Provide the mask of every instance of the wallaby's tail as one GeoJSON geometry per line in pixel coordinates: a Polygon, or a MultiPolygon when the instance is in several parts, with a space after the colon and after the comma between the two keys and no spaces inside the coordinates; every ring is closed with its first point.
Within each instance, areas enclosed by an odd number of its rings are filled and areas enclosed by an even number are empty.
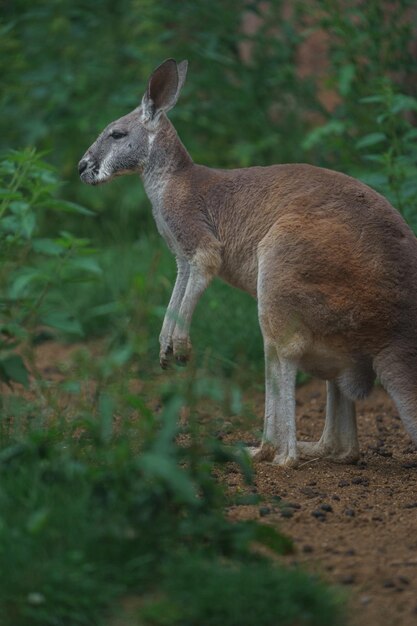
{"type": "Polygon", "coordinates": [[[394,401],[407,431],[414,443],[417,445],[417,341],[401,340],[380,352],[374,360],[374,368],[379,379],[394,401]]]}

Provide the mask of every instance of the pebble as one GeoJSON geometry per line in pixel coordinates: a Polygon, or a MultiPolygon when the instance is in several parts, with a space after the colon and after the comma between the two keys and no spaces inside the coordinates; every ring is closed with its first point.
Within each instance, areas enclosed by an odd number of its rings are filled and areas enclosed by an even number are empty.
{"type": "Polygon", "coordinates": [[[283,508],[281,511],[281,517],[286,518],[292,518],[294,514],[293,510],[290,508],[283,508]]]}
{"type": "Polygon", "coordinates": [[[271,508],[269,507],[264,506],[259,508],[259,513],[261,517],[264,517],[270,514],[271,514],[271,508]]]}
{"type": "Polygon", "coordinates": [[[369,485],[369,481],[368,479],[361,476],[357,476],[352,479],[352,484],[358,485],[363,484],[361,485],[367,486],[369,485]]]}
{"type": "Polygon", "coordinates": [[[311,515],[318,519],[320,521],[325,521],[326,517],[326,514],[321,510],[316,510],[312,512],[311,515]]]}
{"type": "Polygon", "coordinates": [[[349,481],[345,480],[341,480],[340,482],[339,480],[338,486],[341,487],[345,487],[350,485],[349,481]]]}
{"type": "Polygon", "coordinates": [[[346,509],[345,511],[345,515],[351,517],[355,517],[355,511],[352,509],[346,509]]]}
{"type": "Polygon", "coordinates": [[[322,504],[320,507],[321,510],[327,512],[333,512],[333,507],[332,509],[331,505],[324,503],[326,504],[322,504]]]}

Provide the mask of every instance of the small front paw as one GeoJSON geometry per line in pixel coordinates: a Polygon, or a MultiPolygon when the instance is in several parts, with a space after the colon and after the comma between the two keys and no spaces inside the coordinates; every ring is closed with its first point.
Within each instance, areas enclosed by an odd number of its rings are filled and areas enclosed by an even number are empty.
{"type": "Polygon", "coordinates": [[[162,369],[167,369],[172,361],[173,355],[173,348],[171,342],[161,342],[160,347],[160,352],[159,357],[160,365],[162,369]]]}
{"type": "Polygon", "coordinates": [[[176,361],[178,365],[184,366],[188,363],[191,357],[192,349],[192,345],[190,339],[187,337],[173,337],[173,353],[176,361]]]}

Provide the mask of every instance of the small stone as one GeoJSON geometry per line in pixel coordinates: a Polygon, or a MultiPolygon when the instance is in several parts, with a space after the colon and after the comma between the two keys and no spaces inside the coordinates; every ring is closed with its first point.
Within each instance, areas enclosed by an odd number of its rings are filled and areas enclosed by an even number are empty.
{"type": "Polygon", "coordinates": [[[410,469],[417,468],[417,462],[407,462],[402,464],[402,468],[406,469],[410,469]]]}
{"type": "Polygon", "coordinates": [[[283,508],[281,511],[281,517],[286,518],[292,518],[294,514],[293,510],[289,508],[283,508]]]}
{"type": "Polygon", "coordinates": [[[357,476],[352,479],[352,484],[358,485],[363,484],[361,485],[367,486],[369,485],[369,481],[368,479],[361,476],[357,476]]]}
{"type": "Polygon", "coordinates": [[[391,579],[386,579],[383,583],[383,587],[386,588],[394,588],[395,586],[395,584],[393,580],[391,579]]]}
{"type": "Polygon", "coordinates": [[[340,501],[340,497],[337,495],[333,495],[332,498],[334,501],[340,501]]]}
{"type": "Polygon", "coordinates": [[[310,514],[320,521],[324,521],[326,519],[326,515],[323,511],[319,510],[315,510],[310,514]]]}
{"type": "Polygon", "coordinates": [[[349,508],[345,510],[345,515],[351,517],[355,517],[355,511],[352,509],[349,508]]]}
{"type": "Polygon", "coordinates": [[[320,506],[321,510],[325,511],[326,512],[333,512],[333,509],[331,505],[325,503],[320,506]]]}
{"type": "Polygon", "coordinates": [[[383,517],[376,515],[378,516],[372,516],[372,521],[378,521],[382,522],[383,521],[383,517]]]}
{"type": "Polygon", "coordinates": [[[398,579],[402,584],[409,585],[410,583],[409,579],[407,577],[400,575],[398,578],[398,579]]]}
{"type": "Polygon", "coordinates": [[[339,480],[338,486],[341,487],[345,487],[350,485],[349,481],[345,480],[341,480],[340,482],[339,480]]]}
{"type": "Polygon", "coordinates": [[[346,556],[354,556],[356,553],[357,552],[353,549],[350,549],[346,551],[346,556]]]}
{"type": "Polygon", "coordinates": [[[361,604],[366,605],[370,604],[371,598],[372,597],[364,595],[360,599],[361,604]]]}
{"type": "Polygon", "coordinates": [[[312,546],[307,544],[305,545],[304,545],[302,549],[304,553],[309,554],[307,553],[312,553],[314,550],[312,546]]]}
{"type": "Polygon", "coordinates": [[[259,508],[259,513],[261,517],[264,517],[270,514],[271,512],[271,508],[269,507],[264,506],[259,508]]]}

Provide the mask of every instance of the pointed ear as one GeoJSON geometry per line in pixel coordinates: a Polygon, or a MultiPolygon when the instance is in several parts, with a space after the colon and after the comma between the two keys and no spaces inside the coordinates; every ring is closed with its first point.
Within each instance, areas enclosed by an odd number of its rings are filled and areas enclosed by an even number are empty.
{"type": "Polygon", "coordinates": [[[182,61],[178,66],[174,59],[167,59],[159,66],[154,71],[151,75],[148,82],[147,89],[142,100],[142,117],[144,122],[151,122],[156,120],[163,111],[167,113],[176,103],[185,80],[187,68],[187,61],[182,61]]]}

